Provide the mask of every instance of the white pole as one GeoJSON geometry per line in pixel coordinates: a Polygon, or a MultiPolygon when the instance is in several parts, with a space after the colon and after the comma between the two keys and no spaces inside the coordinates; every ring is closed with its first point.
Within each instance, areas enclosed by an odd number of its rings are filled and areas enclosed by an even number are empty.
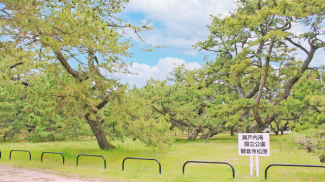
{"type": "Polygon", "coordinates": [[[250,159],[250,175],[253,176],[253,164],[254,166],[253,161],[253,157],[251,154],[250,159]]]}
{"type": "Polygon", "coordinates": [[[259,174],[259,156],[256,156],[256,175],[258,178],[259,174]]]}

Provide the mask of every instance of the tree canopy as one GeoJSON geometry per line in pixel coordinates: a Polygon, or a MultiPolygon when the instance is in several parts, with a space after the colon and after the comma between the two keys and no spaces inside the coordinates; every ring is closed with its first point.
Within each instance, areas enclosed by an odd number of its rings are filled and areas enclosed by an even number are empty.
{"type": "Polygon", "coordinates": [[[211,61],[206,64],[209,71],[208,78],[228,86],[231,92],[235,92],[238,96],[238,104],[235,112],[246,110],[251,112],[245,112],[251,115],[254,121],[249,127],[250,132],[256,131],[260,132],[278,117],[277,110],[278,106],[289,97],[293,87],[305,74],[314,56],[316,51],[325,46],[323,38],[324,30],[322,25],[324,22],[324,5],[322,2],[313,0],[305,1],[268,0],[264,1],[256,0],[239,1],[239,8],[229,16],[222,18],[219,16],[213,16],[212,24],[208,26],[211,34],[206,41],[199,42],[195,46],[196,48],[214,52],[217,56],[215,61],[211,61]],[[302,33],[292,29],[296,26],[306,27],[307,31],[302,33]],[[296,58],[297,51],[303,52],[305,58],[301,59],[296,58]]]}
{"type": "Polygon", "coordinates": [[[119,83],[114,79],[107,77],[107,74],[117,72],[128,73],[127,65],[122,58],[132,56],[128,49],[132,46],[128,37],[122,35],[125,30],[130,30],[137,34],[138,32],[151,29],[150,26],[137,27],[118,18],[117,14],[128,0],[112,0],[108,1],[96,0],[92,1],[84,0],[52,0],[48,1],[30,0],[10,1],[1,2],[0,26],[1,30],[1,63],[3,91],[4,103],[10,103],[11,110],[18,116],[23,110],[30,118],[21,115],[22,119],[31,124],[34,129],[34,134],[41,130],[45,132],[50,132],[48,125],[55,128],[70,128],[83,120],[87,121],[95,136],[101,149],[106,149],[115,147],[108,142],[103,125],[104,121],[102,109],[110,102],[118,99],[125,90],[125,86],[119,83]],[[8,94],[14,95],[16,104],[6,99],[8,94]],[[19,83],[24,83],[27,87],[23,88],[23,85],[15,86],[19,83]],[[7,89],[13,85],[16,87],[9,88],[16,91],[7,89]],[[24,89],[27,92],[19,92],[24,89]],[[12,82],[5,82],[11,80],[12,82]]]}
{"type": "MultiPolygon", "coordinates": [[[[106,75],[117,72],[129,73],[123,58],[132,56],[130,38],[124,36],[124,31],[132,31],[136,34],[142,31],[151,30],[150,26],[137,27],[118,18],[119,13],[128,0],[52,0],[48,1],[34,0],[8,1],[0,3],[0,58],[1,90],[0,95],[1,121],[0,126],[3,130],[4,139],[13,137],[15,133],[23,130],[28,139],[35,141],[58,140],[81,135],[95,135],[101,150],[115,147],[108,140],[130,137],[140,140],[150,146],[162,148],[170,145],[174,139],[170,132],[174,130],[192,130],[188,139],[193,140],[202,132],[201,138],[206,140],[221,132],[229,130],[233,136],[235,131],[262,132],[268,125],[276,133],[283,132],[288,127],[298,132],[312,129],[308,136],[315,138],[315,130],[323,137],[321,124],[325,123],[323,87],[319,82],[324,67],[310,67],[316,53],[322,51],[325,46],[324,33],[325,4],[321,1],[313,0],[241,0],[237,2],[238,8],[227,16],[211,16],[212,23],[208,27],[210,35],[192,47],[199,50],[212,52],[216,58],[207,61],[203,68],[188,71],[183,64],[173,70],[165,81],[150,79],[143,88],[131,88],[106,75]],[[304,27],[299,32],[296,27],[304,27]]],[[[294,141],[298,145],[307,145],[308,142],[301,143],[294,141]]],[[[323,147],[312,150],[323,151],[323,147]]]]}

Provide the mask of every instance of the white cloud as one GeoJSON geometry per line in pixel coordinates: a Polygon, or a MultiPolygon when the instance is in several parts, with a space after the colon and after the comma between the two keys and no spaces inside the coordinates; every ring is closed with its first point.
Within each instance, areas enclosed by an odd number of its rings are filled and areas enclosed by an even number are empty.
{"type": "Polygon", "coordinates": [[[176,67],[182,64],[184,64],[186,68],[192,70],[197,68],[201,68],[200,64],[196,62],[188,63],[185,60],[177,58],[167,57],[166,58],[160,59],[159,60],[157,65],[153,66],[152,67],[146,64],[133,63],[131,67],[129,67],[129,69],[132,73],[136,73],[136,75],[134,74],[128,74],[116,73],[112,75],[116,78],[120,78],[120,82],[124,84],[128,83],[131,86],[136,85],[137,87],[141,87],[145,85],[148,79],[152,78],[158,80],[165,80],[167,75],[176,67]]]}
{"type": "Polygon", "coordinates": [[[323,65],[325,65],[324,50],[325,49],[319,49],[316,53],[313,59],[310,64],[310,67],[319,67],[323,65]]]}
{"type": "Polygon", "coordinates": [[[130,3],[127,5],[126,12],[140,13],[144,13],[147,18],[160,23],[164,27],[158,31],[158,29],[144,33],[143,38],[148,41],[149,44],[159,45],[164,44],[168,46],[175,46],[180,52],[191,55],[196,55],[196,53],[191,46],[201,40],[205,40],[209,34],[209,32],[206,26],[207,25],[211,24],[210,15],[215,15],[220,14],[224,16],[228,15],[228,12],[236,8],[236,5],[230,0],[190,0],[130,0],[130,3]]]}
{"type": "MultiPolygon", "coordinates": [[[[158,28],[151,31],[141,33],[142,38],[149,44],[158,45],[166,45],[175,48],[178,52],[192,56],[196,56],[199,52],[190,47],[200,41],[206,40],[210,30],[205,26],[211,24],[210,14],[215,15],[219,14],[222,17],[228,16],[230,11],[236,10],[236,4],[231,0],[130,0],[130,2],[125,9],[125,13],[143,13],[147,19],[140,21],[145,23],[149,18],[155,22],[159,22],[158,28]]],[[[325,61],[322,55],[325,51],[323,50],[318,50],[310,66],[317,66],[324,65],[325,61]]],[[[297,35],[309,31],[308,27],[305,27],[297,23],[293,23],[291,32],[297,35]]],[[[306,54],[302,51],[298,49],[296,58],[303,60],[306,58],[306,54]]],[[[309,50],[309,46],[307,41],[301,41],[301,45],[309,50]]],[[[136,41],[136,37],[134,37],[136,41]]]]}
{"type": "MultiPolygon", "coordinates": [[[[319,67],[323,65],[325,65],[325,59],[323,58],[324,50],[323,48],[317,50],[309,66],[312,67],[319,67]]],[[[294,23],[293,22],[292,27],[289,31],[295,35],[299,35],[298,36],[304,33],[311,32],[310,27],[304,26],[299,23],[294,23]]],[[[294,48],[293,47],[297,48],[296,55],[296,59],[301,61],[305,61],[306,57],[307,59],[307,55],[305,52],[291,44],[288,44],[290,48],[294,48]]],[[[299,40],[294,38],[293,40],[298,43],[308,51],[310,50],[310,46],[307,40],[303,40],[301,39],[299,40]]],[[[323,35],[321,35],[317,37],[322,40],[325,40],[325,36],[323,35]]]]}

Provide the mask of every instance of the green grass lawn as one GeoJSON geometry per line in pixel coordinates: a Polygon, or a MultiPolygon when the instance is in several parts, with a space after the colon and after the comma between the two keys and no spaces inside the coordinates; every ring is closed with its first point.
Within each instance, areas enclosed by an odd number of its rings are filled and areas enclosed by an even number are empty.
{"type": "MultiPolygon", "coordinates": [[[[264,171],[267,165],[274,163],[303,164],[323,165],[315,155],[306,153],[303,149],[295,152],[281,150],[281,142],[285,136],[271,136],[271,156],[267,157],[260,157],[260,177],[251,177],[249,169],[249,156],[238,156],[238,149],[237,136],[231,137],[227,134],[221,134],[211,139],[205,144],[202,140],[194,141],[187,141],[184,139],[178,139],[172,147],[164,151],[158,151],[145,146],[138,141],[126,140],[124,143],[118,142],[113,143],[118,147],[110,151],[103,151],[99,150],[96,140],[92,139],[88,139],[75,141],[63,141],[40,143],[34,143],[23,141],[10,142],[0,143],[0,149],[3,157],[0,160],[0,164],[13,165],[21,166],[27,168],[33,168],[48,169],[61,172],[61,174],[68,176],[96,177],[122,181],[137,181],[141,182],[152,181],[193,182],[212,181],[264,181],[264,171]],[[182,165],[189,160],[216,161],[228,162],[234,166],[236,176],[235,180],[232,179],[232,172],[230,167],[226,165],[206,164],[186,164],[185,176],[182,173],[182,165]],[[154,161],[125,160],[125,170],[122,172],[122,162],[125,157],[136,157],[155,158],[160,161],[162,168],[162,174],[160,175],[158,169],[158,164],[154,161]],[[104,170],[103,159],[98,157],[93,157],[81,156],[79,160],[79,167],[76,166],[76,158],[80,153],[102,155],[106,158],[108,169],[104,170]],[[62,159],[61,155],[53,154],[44,154],[42,164],[40,159],[42,151],[62,152],[65,156],[65,165],[62,165],[62,159]],[[14,149],[17,150],[30,150],[33,159],[29,162],[29,154],[21,152],[13,152],[11,161],[9,158],[9,152],[14,149]]],[[[324,181],[325,169],[289,167],[273,167],[268,170],[268,181],[324,181]]]]}

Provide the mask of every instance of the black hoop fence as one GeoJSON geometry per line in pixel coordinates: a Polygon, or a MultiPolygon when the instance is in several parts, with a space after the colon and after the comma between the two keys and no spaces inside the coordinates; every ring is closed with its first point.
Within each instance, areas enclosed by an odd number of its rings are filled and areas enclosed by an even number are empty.
{"type": "Polygon", "coordinates": [[[12,152],[15,152],[13,151],[18,152],[28,152],[30,157],[30,161],[31,159],[31,155],[30,151],[26,150],[11,150],[9,156],[10,161],[11,160],[11,156],[12,152]]]}
{"type": "Polygon", "coordinates": [[[100,155],[85,154],[80,154],[77,156],[76,163],[77,167],[78,165],[78,160],[80,156],[87,156],[98,157],[102,157],[104,161],[104,167],[106,170],[106,160],[104,156],[100,155]]]}
{"type": "Polygon", "coordinates": [[[309,165],[293,164],[271,164],[267,166],[265,170],[265,181],[267,178],[267,172],[270,167],[275,166],[280,166],[295,167],[310,167],[321,168],[325,168],[325,166],[319,165],[309,165]]]}
{"type": "Polygon", "coordinates": [[[63,161],[63,166],[64,164],[64,157],[63,153],[59,152],[50,152],[46,151],[42,153],[41,156],[41,163],[43,160],[43,154],[46,153],[57,154],[61,154],[63,161]]]}
{"type": "Polygon", "coordinates": [[[125,160],[129,159],[142,160],[153,160],[157,162],[159,166],[159,174],[161,174],[161,166],[160,162],[156,159],[152,158],[145,158],[131,157],[127,157],[123,160],[122,165],[122,171],[124,171],[124,166],[125,160]]]}
{"type": "Polygon", "coordinates": [[[224,162],[208,161],[186,161],[183,166],[183,170],[182,171],[184,175],[185,171],[185,168],[186,164],[191,163],[203,163],[218,164],[224,164],[228,165],[232,168],[233,178],[235,178],[235,170],[233,166],[229,163],[228,162],[224,162]]]}

